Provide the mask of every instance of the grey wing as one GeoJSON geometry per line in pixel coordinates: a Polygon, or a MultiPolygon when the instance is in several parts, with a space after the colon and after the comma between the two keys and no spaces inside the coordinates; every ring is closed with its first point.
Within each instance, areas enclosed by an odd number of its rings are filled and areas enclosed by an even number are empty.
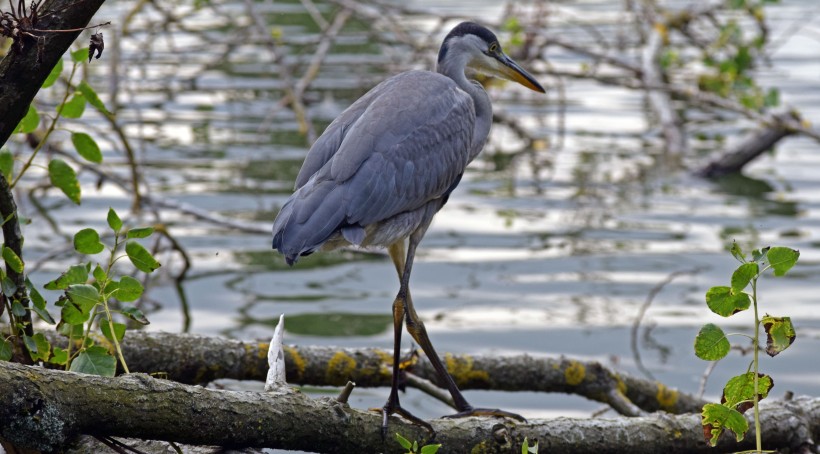
{"type": "Polygon", "coordinates": [[[289,257],[312,252],[334,233],[347,226],[365,226],[423,206],[429,201],[446,195],[457,182],[469,162],[471,141],[475,122],[475,114],[472,99],[448,78],[431,72],[410,72],[394,77],[373,95],[366,107],[352,123],[339,127],[338,137],[331,137],[327,143],[339,140],[338,148],[323,155],[317,154],[316,162],[306,162],[306,166],[316,166],[318,161],[325,159],[320,168],[310,175],[288,201],[274,224],[274,246],[289,257]]]}
{"type": "Polygon", "coordinates": [[[449,79],[433,73],[423,72],[410,72],[390,90],[378,98],[352,128],[329,164],[329,175],[338,184],[342,184],[345,194],[346,224],[364,226],[384,220],[403,212],[419,208],[431,200],[443,196],[459,178],[468,164],[475,117],[472,99],[449,79]]]}

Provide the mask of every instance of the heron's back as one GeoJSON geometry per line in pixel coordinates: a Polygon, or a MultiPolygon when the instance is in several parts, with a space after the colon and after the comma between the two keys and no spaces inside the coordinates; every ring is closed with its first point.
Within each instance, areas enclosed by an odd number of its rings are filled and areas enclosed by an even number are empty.
{"type": "Polygon", "coordinates": [[[360,245],[385,245],[397,235],[407,235],[414,222],[414,213],[422,211],[430,202],[446,196],[455,186],[471,158],[475,117],[472,98],[447,77],[428,71],[411,71],[394,76],[375,87],[343,112],[325,131],[309,151],[296,182],[296,191],[286,202],[275,221],[273,246],[285,255],[289,263],[314,251],[333,238],[360,245]],[[388,235],[378,230],[389,229],[395,233],[388,235]]]}

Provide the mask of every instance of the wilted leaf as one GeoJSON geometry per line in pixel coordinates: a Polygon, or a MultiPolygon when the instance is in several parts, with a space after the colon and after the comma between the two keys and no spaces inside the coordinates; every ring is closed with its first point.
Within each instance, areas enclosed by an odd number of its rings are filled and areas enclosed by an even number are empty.
{"type": "Polygon", "coordinates": [[[110,377],[114,377],[116,370],[116,359],[108,353],[105,348],[98,346],[92,346],[79,354],[73,361],[70,367],[70,371],[89,374],[110,377]]]}
{"type": "Polygon", "coordinates": [[[789,347],[794,341],[796,337],[796,333],[789,317],[778,317],[764,316],[761,321],[763,325],[764,329],[767,334],[767,342],[766,353],[773,357],[789,347]]]}
{"type": "Polygon", "coordinates": [[[775,276],[783,276],[795,265],[800,255],[799,251],[784,247],[772,247],[766,254],[769,264],[773,268],[775,276]]]}
{"type": "Polygon", "coordinates": [[[103,161],[103,157],[100,148],[91,136],[85,133],[76,132],[72,134],[71,139],[79,155],[90,162],[99,164],[103,161]]]}
{"type": "Polygon", "coordinates": [[[728,429],[735,433],[737,441],[741,441],[748,430],[748,423],[741,413],[724,405],[720,404],[709,403],[704,405],[702,413],[702,425],[705,427],[710,426],[709,434],[705,429],[704,434],[706,439],[711,446],[715,446],[724,429],[728,429]]]}
{"type": "Polygon", "coordinates": [[[144,272],[148,273],[152,272],[161,266],[159,262],[157,262],[147,249],[146,249],[140,244],[134,241],[127,241],[125,250],[127,255],[136,268],[144,272]]]}
{"type": "Polygon", "coordinates": [[[727,317],[741,311],[750,308],[751,300],[748,294],[741,292],[734,292],[732,288],[723,286],[717,286],[709,289],[706,294],[706,302],[709,308],[715,313],[722,316],[727,317]]]}
{"type": "Polygon", "coordinates": [[[49,175],[52,185],[58,188],[71,200],[76,204],[80,204],[81,191],[79,183],[77,179],[75,171],[64,161],[58,158],[54,158],[49,162],[48,169],[49,175]]]}
{"type": "Polygon", "coordinates": [[[721,359],[727,355],[730,349],[730,344],[721,328],[711,323],[703,326],[696,337],[694,346],[696,355],[703,360],[714,361],[721,359]]]}
{"type": "Polygon", "coordinates": [[[87,228],[81,230],[74,235],[74,249],[78,252],[91,255],[100,253],[105,249],[105,245],[100,241],[100,237],[97,231],[92,228],[87,228]]]}
{"type": "MultiPolygon", "coordinates": [[[[749,372],[734,377],[729,380],[724,388],[721,403],[731,408],[736,408],[741,414],[753,406],[754,394],[754,372],[749,372]]],[[[758,374],[758,401],[767,397],[770,390],[773,386],[773,381],[770,376],[763,374],[758,374]]]]}

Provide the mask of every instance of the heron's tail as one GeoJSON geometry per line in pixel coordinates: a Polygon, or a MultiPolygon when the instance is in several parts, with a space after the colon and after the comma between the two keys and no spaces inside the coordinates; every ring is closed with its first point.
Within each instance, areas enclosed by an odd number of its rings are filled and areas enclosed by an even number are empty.
{"type": "Polygon", "coordinates": [[[345,210],[343,202],[344,189],[338,186],[332,181],[315,182],[311,181],[300,188],[287,200],[274,222],[273,227],[273,248],[283,254],[288,264],[292,265],[302,256],[311,254],[330,238],[343,224],[345,216],[345,210]]]}

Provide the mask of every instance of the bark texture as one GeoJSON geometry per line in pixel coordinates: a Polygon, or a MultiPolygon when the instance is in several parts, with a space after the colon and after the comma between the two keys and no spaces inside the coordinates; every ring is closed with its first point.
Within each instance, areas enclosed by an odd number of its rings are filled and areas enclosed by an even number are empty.
{"type": "MultiPolygon", "coordinates": [[[[380,439],[380,414],[356,410],[329,398],[313,399],[289,389],[268,393],[215,390],[157,379],[144,374],[132,374],[115,378],[91,376],[11,363],[0,363],[0,439],[25,449],[48,451],[60,449],[80,434],[165,440],[197,445],[216,445],[228,447],[264,447],[336,453],[363,452],[403,452],[392,438],[380,439]]],[[[522,439],[537,440],[543,452],[586,453],[724,452],[750,448],[754,438],[751,433],[738,445],[731,436],[724,436],[717,449],[709,448],[703,439],[699,414],[676,415],[659,414],[635,418],[591,419],[558,418],[547,420],[532,420],[527,424],[489,418],[442,419],[431,421],[437,432],[436,443],[443,443],[442,453],[481,452],[519,452],[522,439]]],[[[789,402],[771,402],[762,412],[765,448],[810,449],[820,432],[820,398],[802,398],[789,402]]],[[[427,440],[428,433],[396,417],[390,419],[390,433],[399,432],[408,439],[427,440]]]]}

